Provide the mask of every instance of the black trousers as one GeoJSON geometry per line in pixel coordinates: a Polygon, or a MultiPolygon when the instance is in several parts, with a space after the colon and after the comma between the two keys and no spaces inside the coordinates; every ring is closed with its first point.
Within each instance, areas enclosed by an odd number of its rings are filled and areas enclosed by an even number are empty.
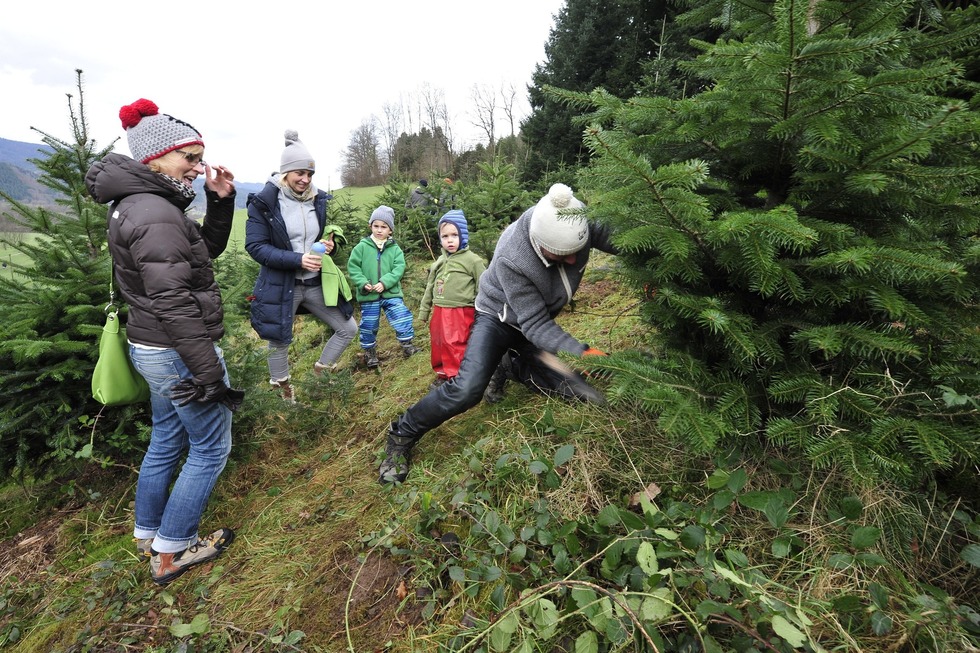
{"type": "Polygon", "coordinates": [[[542,362],[540,350],[529,342],[519,330],[503,323],[494,315],[477,312],[464,355],[457,376],[433,389],[399,417],[396,424],[398,435],[416,441],[433,428],[477,405],[481,400],[492,376],[505,355],[509,356],[512,377],[536,391],[584,401],[601,401],[601,395],[589,386],[578,373],[556,370],[542,362]]]}

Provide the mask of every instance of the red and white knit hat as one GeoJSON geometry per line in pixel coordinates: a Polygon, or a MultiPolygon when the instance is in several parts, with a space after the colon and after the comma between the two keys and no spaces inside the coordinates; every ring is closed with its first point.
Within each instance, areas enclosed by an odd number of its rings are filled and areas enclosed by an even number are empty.
{"type": "Polygon", "coordinates": [[[192,125],[168,115],[160,113],[156,104],[146,99],[141,99],[120,109],[119,116],[127,135],[128,144],[133,158],[145,164],[170,152],[191,145],[205,146],[201,135],[192,125]]]}

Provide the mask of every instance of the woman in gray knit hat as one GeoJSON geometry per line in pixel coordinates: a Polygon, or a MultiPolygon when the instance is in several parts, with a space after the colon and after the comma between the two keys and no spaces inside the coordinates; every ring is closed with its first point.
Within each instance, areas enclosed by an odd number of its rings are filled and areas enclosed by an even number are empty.
{"type": "Polygon", "coordinates": [[[357,333],[349,289],[345,292],[336,285],[329,285],[331,297],[326,296],[322,272],[336,269],[329,257],[336,255],[338,244],[337,228],[327,229],[327,203],[332,197],[312,184],[315,161],[294,130],[287,130],[278,173],[274,173],[261,191],[248,195],[245,249],[261,266],[254,290],[251,306],[251,324],[260,337],[268,342],[268,365],[271,385],[278,388],[286,402],[295,403],[295,388],[291,382],[288,350],[293,338],[294,317],[299,313],[309,313],[333,330],[312,370],[317,377],[336,371],[338,359],[357,333]]]}

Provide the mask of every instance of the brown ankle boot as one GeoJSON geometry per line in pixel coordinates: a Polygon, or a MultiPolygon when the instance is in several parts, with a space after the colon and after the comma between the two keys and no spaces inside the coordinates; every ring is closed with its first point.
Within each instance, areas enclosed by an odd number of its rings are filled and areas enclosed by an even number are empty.
{"type": "Polygon", "coordinates": [[[270,383],[273,387],[278,388],[283,399],[287,403],[294,404],[296,403],[295,390],[289,381],[288,377],[278,381],[270,381],[270,383]]]}

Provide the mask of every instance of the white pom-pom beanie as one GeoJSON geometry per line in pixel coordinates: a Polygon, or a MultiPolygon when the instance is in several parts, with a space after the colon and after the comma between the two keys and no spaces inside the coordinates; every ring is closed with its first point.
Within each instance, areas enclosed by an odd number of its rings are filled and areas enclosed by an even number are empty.
{"type": "Polygon", "coordinates": [[[589,233],[587,219],[576,210],[584,207],[583,203],[574,197],[572,190],[564,184],[554,184],[546,196],[541,199],[534,208],[530,219],[529,234],[532,241],[537,247],[559,256],[567,256],[580,250],[587,244],[589,233]]]}
{"type": "Polygon", "coordinates": [[[307,148],[299,139],[297,130],[286,130],[284,134],[285,140],[285,148],[281,156],[280,174],[284,174],[288,172],[298,170],[306,170],[315,171],[315,161],[307,148]]]}

